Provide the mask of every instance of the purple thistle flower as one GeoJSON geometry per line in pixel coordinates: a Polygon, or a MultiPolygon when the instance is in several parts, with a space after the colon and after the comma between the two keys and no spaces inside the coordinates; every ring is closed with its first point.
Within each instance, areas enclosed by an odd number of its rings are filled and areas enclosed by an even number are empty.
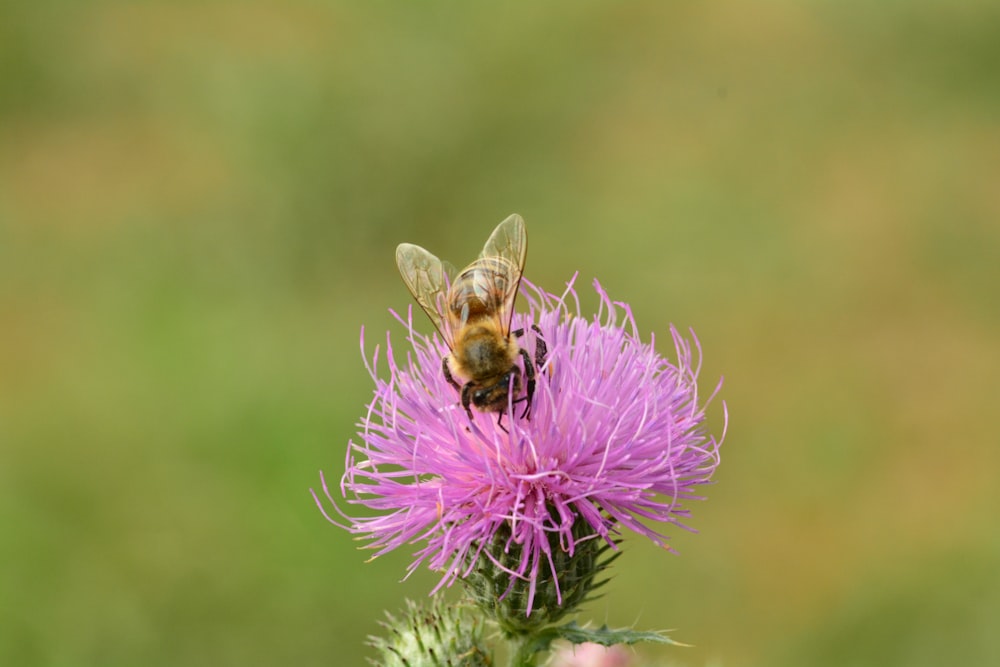
{"type": "Polygon", "coordinates": [[[690,513],[683,502],[701,498],[695,490],[709,481],[719,462],[719,441],[703,432],[704,409],[696,386],[701,350],[695,337],[696,361],[690,343],[671,327],[677,362],[672,364],[655,352],[654,341],[641,342],[629,305],[612,301],[595,280],[601,311],[590,320],[582,317],[572,280],[561,298],[551,295],[525,281],[529,311],[515,314],[512,326],[529,332],[519,341],[533,355],[535,342],[531,326],[537,324],[548,347],[547,361],[539,373],[530,419],[521,419],[521,405],[510,405],[499,426],[496,413],[475,412],[471,421],[441,371],[441,360],[449,351],[438,335],[426,337],[412,330],[412,307],[405,321],[412,350],[399,360],[387,334],[388,379],[378,375],[379,347],[375,347],[368,369],[376,385],[374,395],[359,425],[359,440],[350,442],[340,491],[350,504],[359,504],[377,512],[376,516],[351,516],[340,509],[321,474],[323,491],[347,524],[330,517],[314,491],[316,502],[329,521],[369,540],[377,556],[407,544],[423,542],[408,569],[408,576],[423,563],[444,574],[434,591],[468,576],[484,557],[506,572],[511,585],[527,583],[527,614],[531,613],[536,581],[545,576],[559,585],[553,549],[572,555],[584,541],[597,538],[611,546],[623,526],[669,549],[657,523],[681,526],[690,513]],[[490,548],[499,534],[504,552],[520,555],[503,565],[490,548]]]}

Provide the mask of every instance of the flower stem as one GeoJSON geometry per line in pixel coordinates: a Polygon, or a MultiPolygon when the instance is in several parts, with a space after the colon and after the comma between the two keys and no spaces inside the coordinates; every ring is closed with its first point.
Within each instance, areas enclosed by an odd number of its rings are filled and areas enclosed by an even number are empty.
{"type": "Polygon", "coordinates": [[[535,658],[537,651],[530,635],[511,640],[511,649],[509,663],[510,667],[536,667],[537,664],[535,658]]]}

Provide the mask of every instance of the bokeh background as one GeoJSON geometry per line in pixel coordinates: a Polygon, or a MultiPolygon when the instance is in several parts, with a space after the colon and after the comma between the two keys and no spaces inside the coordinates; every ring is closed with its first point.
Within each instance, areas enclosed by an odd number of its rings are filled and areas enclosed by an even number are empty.
{"type": "MultiPolygon", "coordinates": [[[[358,332],[394,328],[386,309],[410,304],[392,261],[395,244],[412,240],[459,264],[472,258],[493,226],[513,211],[526,217],[531,240],[527,276],[555,291],[577,270],[583,293],[596,276],[616,298],[630,301],[644,332],[693,327],[703,341],[705,393],[721,375],[732,420],[716,484],[693,510],[698,535],[675,534],[676,557],[629,539],[606,597],[590,606],[582,620],[671,629],[694,649],[641,647],[642,655],[688,666],[1000,665],[1000,487],[997,409],[1000,388],[1000,5],[994,2],[559,2],[527,4],[264,2],[4,2],[0,24],[0,665],[361,665],[381,611],[424,596],[436,578],[424,570],[402,584],[407,552],[369,562],[348,534],[326,523],[308,496],[321,468],[335,479],[371,386],[359,355],[358,332]]],[[[714,403],[708,426],[721,430],[721,402],[714,403]]]]}

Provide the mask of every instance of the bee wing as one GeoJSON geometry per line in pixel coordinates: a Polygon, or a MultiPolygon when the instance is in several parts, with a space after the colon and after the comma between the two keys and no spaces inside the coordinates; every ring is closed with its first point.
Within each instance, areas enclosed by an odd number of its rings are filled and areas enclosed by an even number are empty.
{"type": "Polygon", "coordinates": [[[509,335],[514,306],[526,259],[527,241],[525,225],[520,215],[512,214],[497,226],[485,244],[480,255],[480,260],[497,257],[505,260],[499,264],[503,267],[503,273],[493,273],[497,283],[494,288],[502,294],[502,300],[496,314],[504,335],[509,335]]]}
{"type": "Polygon", "coordinates": [[[404,242],[398,246],[396,252],[397,267],[405,284],[415,299],[444,338],[449,347],[453,347],[453,335],[446,318],[448,293],[455,271],[451,265],[442,261],[422,247],[404,242]]]}

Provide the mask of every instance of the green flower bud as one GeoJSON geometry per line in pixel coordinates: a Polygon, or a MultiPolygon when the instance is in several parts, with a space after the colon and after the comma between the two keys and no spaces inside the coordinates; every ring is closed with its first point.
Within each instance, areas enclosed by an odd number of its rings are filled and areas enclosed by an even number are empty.
{"type": "Polygon", "coordinates": [[[369,644],[378,650],[379,656],[371,663],[379,667],[488,667],[493,664],[492,657],[482,638],[485,622],[481,617],[468,613],[470,609],[465,605],[449,605],[437,597],[426,607],[407,599],[405,613],[399,618],[387,612],[387,620],[379,624],[387,631],[387,637],[369,637],[369,644]]]}

